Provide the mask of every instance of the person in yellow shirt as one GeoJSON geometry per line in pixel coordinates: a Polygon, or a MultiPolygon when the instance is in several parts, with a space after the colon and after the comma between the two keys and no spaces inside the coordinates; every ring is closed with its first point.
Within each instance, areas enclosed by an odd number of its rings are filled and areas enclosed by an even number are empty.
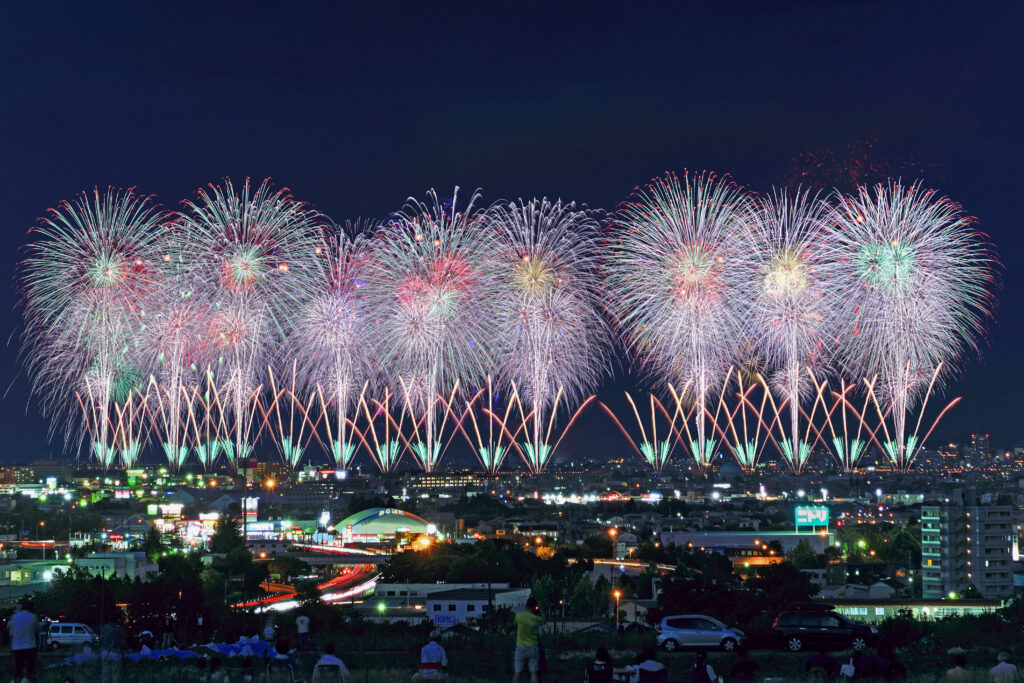
{"type": "Polygon", "coordinates": [[[519,683],[521,673],[525,670],[529,671],[531,683],[538,683],[540,663],[539,640],[539,632],[544,619],[540,616],[539,604],[534,597],[530,597],[526,604],[526,610],[516,614],[514,620],[516,628],[516,646],[514,660],[514,683],[519,683]]]}

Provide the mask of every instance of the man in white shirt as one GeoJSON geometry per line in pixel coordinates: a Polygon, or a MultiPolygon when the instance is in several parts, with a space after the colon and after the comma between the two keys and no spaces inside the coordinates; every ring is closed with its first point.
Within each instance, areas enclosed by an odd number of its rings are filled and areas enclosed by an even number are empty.
{"type": "Polygon", "coordinates": [[[327,643],[324,648],[324,654],[315,665],[312,676],[313,683],[317,683],[322,680],[335,680],[328,678],[328,671],[333,671],[339,673],[343,682],[348,680],[349,673],[342,660],[336,656],[336,652],[334,643],[327,643]]]}
{"type": "Polygon", "coordinates": [[[990,670],[990,676],[993,683],[1014,683],[1017,675],[1017,669],[1015,665],[1009,662],[1009,654],[1004,651],[997,655],[998,664],[990,670]]]}
{"type": "Polygon", "coordinates": [[[296,625],[299,642],[299,650],[305,650],[309,648],[310,618],[305,615],[301,615],[296,618],[296,625]]]}
{"type": "Polygon", "coordinates": [[[8,629],[11,640],[11,647],[14,657],[15,680],[35,679],[37,648],[38,643],[37,638],[38,617],[31,611],[32,605],[31,601],[27,599],[22,604],[22,609],[12,615],[8,623],[8,629]]]}
{"type": "Polygon", "coordinates": [[[446,653],[444,649],[439,643],[440,631],[435,629],[430,635],[430,641],[421,650],[421,660],[419,672],[413,678],[417,680],[438,680],[445,677],[445,670],[448,664],[446,653]]]}

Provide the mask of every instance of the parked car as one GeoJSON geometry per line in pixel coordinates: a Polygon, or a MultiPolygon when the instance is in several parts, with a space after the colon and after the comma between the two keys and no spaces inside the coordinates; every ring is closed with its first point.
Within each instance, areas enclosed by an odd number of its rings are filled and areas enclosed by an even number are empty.
{"type": "Polygon", "coordinates": [[[832,650],[851,648],[855,651],[861,651],[873,643],[878,633],[877,627],[856,623],[835,612],[833,605],[810,603],[797,605],[792,609],[781,612],[774,621],[771,631],[778,645],[782,648],[794,652],[799,652],[803,650],[823,648],[832,650]]]}
{"type": "Polygon", "coordinates": [[[77,647],[97,644],[98,638],[95,632],[87,625],[80,623],[54,622],[49,625],[48,636],[48,648],[55,649],[62,647],[77,647]]]}
{"type": "Polygon", "coordinates": [[[720,649],[731,652],[738,646],[746,643],[746,636],[743,631],[729,627],[716,619],[703,615],[678,615],[664,617],[658,626],[657,644],[667,651],[674,651],[678,649],[720,649]]]}

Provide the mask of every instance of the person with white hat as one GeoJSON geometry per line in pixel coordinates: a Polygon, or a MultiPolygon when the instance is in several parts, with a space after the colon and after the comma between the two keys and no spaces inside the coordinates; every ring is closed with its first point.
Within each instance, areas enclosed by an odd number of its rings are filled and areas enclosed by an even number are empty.
{"type": "Polygon", "coordinates": [[[413,676],[414,680],[437,680],[445,677],[445,672],[448,662],[445,650],[439,643],[441,632],[437,628],[430,632],[430,641],[421,650],[421,657],[420,670],[413,676]]]}

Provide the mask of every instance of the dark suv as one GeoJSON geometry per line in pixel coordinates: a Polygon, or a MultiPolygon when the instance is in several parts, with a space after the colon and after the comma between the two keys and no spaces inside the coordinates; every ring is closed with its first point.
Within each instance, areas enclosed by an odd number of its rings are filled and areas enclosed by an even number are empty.
{"type": "Polygon", "coordinates": [[[792,609],[781,612],[776,618],[770,631],[780,646],[793,652],[797,652],[808,649],[822,649],[836,650],[850,648],[859,652],[872,643],[879,632],[875,627],[856,623],[833,611],[835,606],[822,604],[801,604],[792,609]]]}

